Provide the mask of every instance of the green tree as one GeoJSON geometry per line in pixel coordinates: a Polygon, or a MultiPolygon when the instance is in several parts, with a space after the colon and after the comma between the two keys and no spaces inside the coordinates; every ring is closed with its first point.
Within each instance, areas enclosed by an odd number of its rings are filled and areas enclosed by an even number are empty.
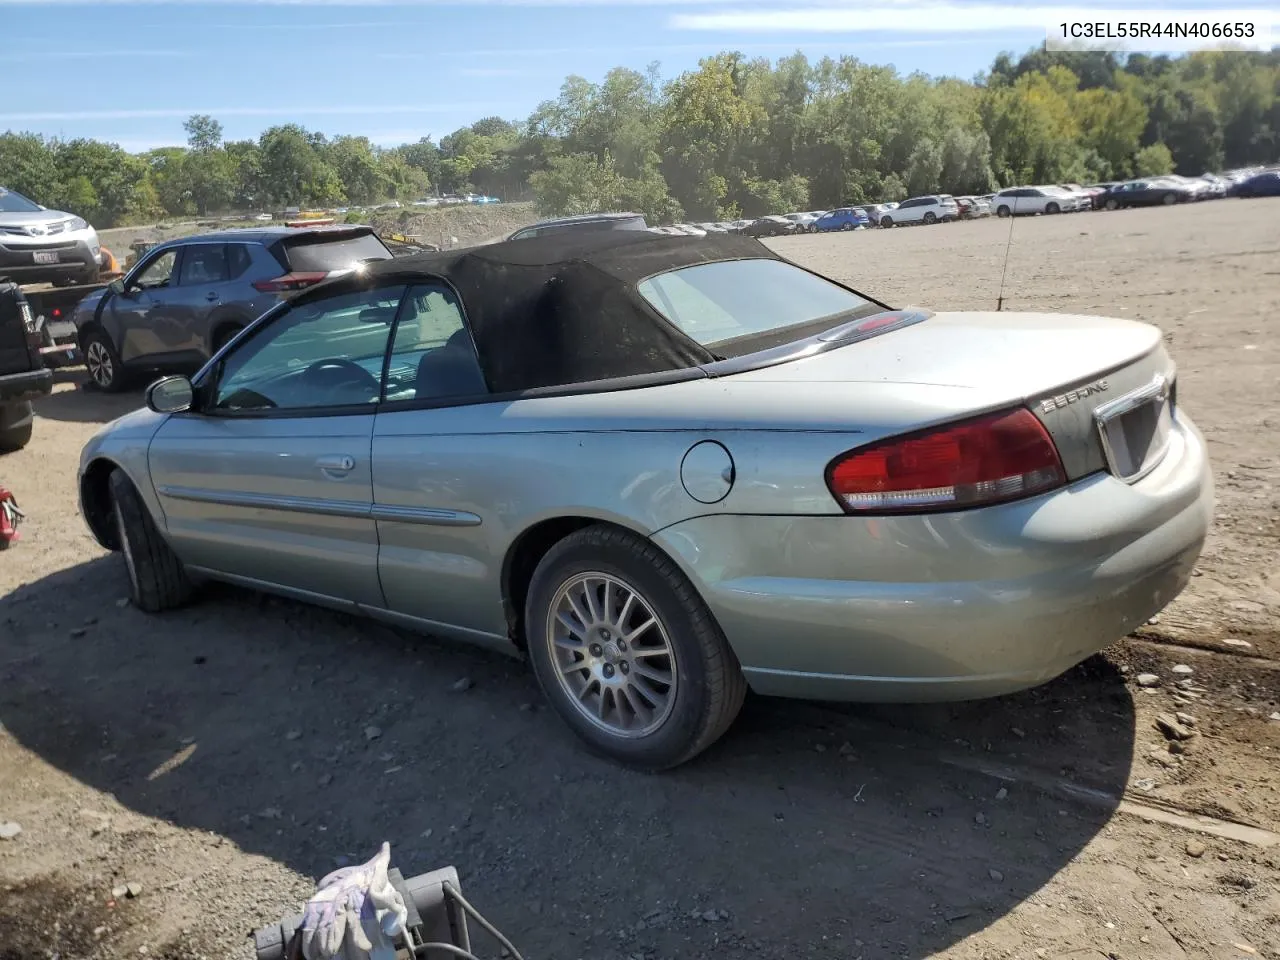
{"type": "Polygon", "coordinates": [[[297,125],[289,124],[270,128],[259,138],[261,183],[265,196],[279,205],[326,205],[343,201],[345,197],[341,181],[331,165],[327,163],[321,152],[327,144],[327,139],[321,134],[312,133],[297,125]]]}
{"type": "Polygon", "coordinates": [[[327,147],[326,157],[340,181],[347,199],[354,204],[363,205],[371,204],[388,195],[390,180],[384,171],[371,143],[366,137],[338,136],[327,147]]]}
{"type": "Polygon", "coordinates": [[[184,122],[183,126],[188,135],[188,146],[194,151],[209,151],[218,149],[222,145],[223,133],[221,124],[210,115],[192,115],[184,122]]]}
{"type": "Polygon", "coordinates": [[[59,176],[56,166],[56,147],[35,134],[8,132],[0,135],[0,185],[16,191],[43,205],[50,206],[66,203],[66,188],[59,176]]]}
{"type": "Polygon", "coordinates": [[[1157,143],[1141,148],[1137,153],[1134,159],[1134,172],[1136,176],[1156,176],[1172,173],[1174,166],[1174,160],[1171,152],[1165,144],[1157,143]]]}

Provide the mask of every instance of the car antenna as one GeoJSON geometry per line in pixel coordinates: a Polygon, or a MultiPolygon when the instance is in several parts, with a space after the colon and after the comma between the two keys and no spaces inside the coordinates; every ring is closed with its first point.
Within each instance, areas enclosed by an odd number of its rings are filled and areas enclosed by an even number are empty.
{"type": "Polygon", "coordinates": [[[1009,210],[1009,237],[1005,237],[1005,265],[1000,268],[1000,291],[996,295],[996,314],[1005,308],[1005,276],[1009,271],[1009,252],[1014,246],[1014,220],[1019,219],[1014,216],[1014,211],[1009,210]]]}
{"type": "Polygon", "coordinates": [[[1011,208],[1009,216],[1010,222],[1009,230],[1006,242],[1006,248],[999,288],[997,302],[997,312],[1001,312],[1003,305],[1003,294],[1009,259],[1010,254],[1014,220],[1016,219],[1011,208]]]}

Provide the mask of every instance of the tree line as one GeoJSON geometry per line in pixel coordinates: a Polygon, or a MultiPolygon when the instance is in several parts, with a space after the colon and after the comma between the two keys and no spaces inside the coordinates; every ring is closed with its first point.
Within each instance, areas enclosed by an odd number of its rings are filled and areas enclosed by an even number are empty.
{"type": "Polygon", "coordinates": [[[329,136],[292,124],[270,127],[255,140],[225,141],[216,118],[194,115],[185,123],[188,145],[130,154],[114,144],[87,139],[58,140],[15,131],[0,135],[0,183],[52,207],[71,210],[101,227],[173,217],[303,206],[367,205],[387,199],[414,200],[430,193],[482,192],[509,200],[534,198],[548,216],[617,208],[641,211],[653,221],[723,219],[902,198],[927,193],[977,194],[1018,183],[1092,182],[1173,172],[1190,175],[1280,159],[1280,53],[1204,52],[1179,57],[1050,52],[1041,47],[1016,60],[1004,53],[974,81],[909,75],[844,56],[811,62],[800,53],[775,62],[725,52],[700,61],[699,67],[663,83],[656,63],[643,72],[616,67],[597,85],[575,75],[522,122],[489,117],[442,137],[384,149],[359,136],[329,136]]]}

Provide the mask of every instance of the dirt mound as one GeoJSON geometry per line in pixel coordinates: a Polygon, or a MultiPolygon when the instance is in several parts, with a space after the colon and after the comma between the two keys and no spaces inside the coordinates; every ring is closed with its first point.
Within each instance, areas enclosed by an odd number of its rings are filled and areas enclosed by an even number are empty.
{"type": "Polygon", "coordinates": [[[431,208],[409,208],[373,212],[368,220],[381,232],[390,232],[421,236],[427,242],[443,248],[481,244],[503,239],[514,230],[534,222],[539,218],[532,203],[512,203],[514,204],[465,205],[431,208]]]}

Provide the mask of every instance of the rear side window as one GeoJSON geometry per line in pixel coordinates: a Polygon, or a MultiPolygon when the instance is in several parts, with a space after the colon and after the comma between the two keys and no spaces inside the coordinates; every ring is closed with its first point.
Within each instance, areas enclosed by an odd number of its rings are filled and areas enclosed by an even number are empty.
{"type": "Polygon", "coordinates": [[[786,342],[784,331],[822,322],[834,327],[845,319],[856,319],[879,308],[853,292],[792,265],[770,259],[747,259],[701,264],[659,274],[638,284],[637,291],[653,308],[691,338],[722,356],[735,356],[761,349],[761,340],[786,342]]]}
{"type": "Polygon", "coordinates": [[[227,254],[229,274],[229,279],[237,279],[248,270],[252,263],[252,256],[246,244],[239,243],[227,244],[227,254]]]}
{"type": "Polygon", "coordinates": [[[180,277],[177,285],[186,286],[220,283],[228,281],[228,269],[226,247],[221,244],[201,244],[187,247],[182,261],[180,277]]]}
{"type": "Polygon", "coordinates": [[[351,268],[362,262],[389,259],[393,256],[379,238],[372,234],[330,234],[314,233],[286,239],[283,244],[288,269],[297,272],[326,272],[351,268]]]}
{"type": "Polygon", "coordinates": [[[441,285],[427,284],[410,288],[401,306],[393,336],[385,398],[389,401],[402,400],[444,400],[486,394],[487,387],[470,334],[466,328],[458,301],[451,290],[441,285]]]}

